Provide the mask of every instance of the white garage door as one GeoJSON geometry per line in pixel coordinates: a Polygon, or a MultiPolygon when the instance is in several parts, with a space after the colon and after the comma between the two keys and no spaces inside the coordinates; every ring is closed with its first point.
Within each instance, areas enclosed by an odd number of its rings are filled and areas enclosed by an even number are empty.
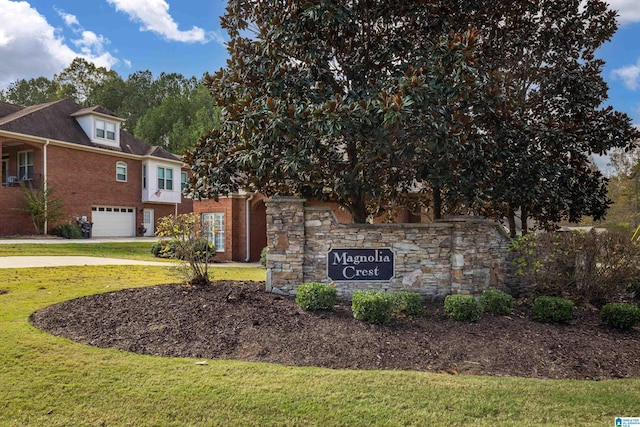
{"type": "Polygon", "coordinates": [[[135,212],[133,208],[96,206],[98,207],[92,207],[92,220],[93,224],[91,236],[94,237],[135,237],[135,212]]]}

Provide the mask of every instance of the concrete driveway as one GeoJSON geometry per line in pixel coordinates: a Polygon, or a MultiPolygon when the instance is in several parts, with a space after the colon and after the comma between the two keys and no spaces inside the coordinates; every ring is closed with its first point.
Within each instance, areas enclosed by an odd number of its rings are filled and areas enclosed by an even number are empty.
{"type": "Polygon", "coordinates": [[[0,257],[0,268],[21,268],[44,267],[73,266],[119,265],[137,265],[166,266],[175,265],[175,263],[169,262],[160,262],[120,259],[83,256],[8,256],[6,257],[0,257]]]}

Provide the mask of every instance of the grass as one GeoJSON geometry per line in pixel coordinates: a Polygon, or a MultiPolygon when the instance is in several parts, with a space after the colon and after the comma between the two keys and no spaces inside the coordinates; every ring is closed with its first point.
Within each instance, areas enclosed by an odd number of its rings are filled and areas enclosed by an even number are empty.
{"type": "MultiPolygon", "coordinates": [[[[613,425],[615,416],[640,416],[640,380],[593,381],[569,381],[463,376],[405,371],[356,371],[324,369],[311,367],[286,367],[269,364],[210,360],[202,366],[197,359],[151,357],[116,350],[95,348],[50,335],[31,326],[27,320],[33,311],[54,303],[96,293],[175,281],[168,268],[140,266],[102,266],[29,269],[0,269],[0,290],[9,291],[0,295],[0,426],[212,426],[237,425],[260,426],[417,426],[440,425],[519,426],[566,425],[599,426],[613,425]]],[[[214,275],[220,279],[264,280],[264,270],[248,268],[215,268],[214,275]]]]}
{"type": "Polygon", "coordinates": [[[121,258],[139,260],[151,260],[156,261],[163,260],[153,256],[150,251],[154,242],[117,242],[115,243],[102,243],[98,244],[90,243],[67,243],[45,244],[22,243],[20,244],[0,244],[0,256],[20,256],[24,255],[43,256],[91,256],[100,257],[121,258]]]}

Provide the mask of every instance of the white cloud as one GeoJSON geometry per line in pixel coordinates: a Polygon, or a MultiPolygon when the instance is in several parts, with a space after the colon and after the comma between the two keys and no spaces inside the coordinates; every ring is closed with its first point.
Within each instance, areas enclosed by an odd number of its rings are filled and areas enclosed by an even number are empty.
{"type": "Polygon", "coordinates": [[[640,59],[638,59],[637,63],[633,65],[626,66],[612,71],[612,76],[615,78],[619,78],[623,80],[625,87],[631,90],[637,90],[640,86],[640,59]]]}
{"type": "Polygon", "coordinates": [[[608,0],[611,9],[618,11],[618,22],[622,25],[636,22],[640,22],[640,1],[636,0],[608,0]]]}
{"type": "Polygon", "coordinates": [[[75,25],[78,26],[80,25],[78,20],[76,16],[71,14],[68,14],[61,10],[56,9],[56,11],[60,17],[64,20],[66,25],[70,27],[75,25]]]}
{"type": "Polygon", "coordinates": [[[189,30],[185,31],[179,30],[178,25],[169,13],[169,4],[164,0],[106,0],[118,11],[126,13],[134,22],[138,22],[142,25],[140,30],[154,32],[169,40],[190,43],[195,42],[206,43],[212,38],[212,34],[205,32],[205,30],[195,26],[189,30]]]}
{"type": "MultiPolygon", "coordinates": [[[[28,79],[42,76],[51,78],[70,64],[75,57],[82,57],[100,66],[110,68],[119,61],[103,48],[108,42],[104,37],[93,34],[82,35],[79,39],[73,41],[74,48],[68,44],[60,34],[38,11],[25,1],[0,0],[0,11],[2,11],[2,27],[0,31],[0,89],[5,88],[11,83],[19,79],[28,79]]],[[[82,30],[75,16],[59,12],[66,23],[77,30],[82,30]]]]}

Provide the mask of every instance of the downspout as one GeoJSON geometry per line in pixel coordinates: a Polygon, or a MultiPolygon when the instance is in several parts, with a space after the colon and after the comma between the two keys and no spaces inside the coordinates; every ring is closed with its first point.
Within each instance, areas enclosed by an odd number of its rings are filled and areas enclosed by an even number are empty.
{"type": "Polygon", "coordinates": [[[44,208],[44,225],[43,230],[45,235],[49,234],[48,233],[48,222],[47,217],[48,219],[47,212],[48,207],[47,194],[47,184],[48,180],[47,175],[47,147],[51,141],[47,139],[47,140],[44,146],[43,155],[44,164],[43,167],[43,186],[44,208]]]}
{"type": "Polygon", "coordinates": [[[246,240],[246,255],[245,262],[249,262],[251,253],[250,250],[250,203],[256,194],[256,191],[246,200],[245,217],[246,240]]]}

